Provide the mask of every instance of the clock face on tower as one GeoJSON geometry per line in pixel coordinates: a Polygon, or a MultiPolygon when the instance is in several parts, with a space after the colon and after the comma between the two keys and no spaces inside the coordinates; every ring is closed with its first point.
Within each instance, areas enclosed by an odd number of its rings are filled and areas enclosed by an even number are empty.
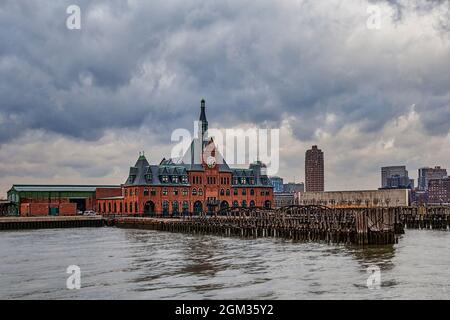
{"type": "Polygon", "coordinates": [[[214,168],[216,164],[216,160],[215,157],[211,156],[208,157],[206,162],[209,168],[214,168]]]}

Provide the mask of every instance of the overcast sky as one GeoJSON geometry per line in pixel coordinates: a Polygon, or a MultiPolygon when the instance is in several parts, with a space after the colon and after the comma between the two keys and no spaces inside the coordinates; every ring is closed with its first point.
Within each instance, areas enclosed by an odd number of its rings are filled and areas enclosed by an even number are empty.
{"type": "Polygon", "coordinates": [[[124,183],[129,167],[136,161],[139,151],[144,150],[150,161],[157,162],[170,155],[172,130],[179,128],[193,129],[192,121],[199,117],[199,100],[206,98],[209,126],[221,128],[252,126],[281,129],[280,175],[288,181],[304,181],[304,156],[306,149],[315,143],[325,152],[326,190],[379,188],[381,166],[405,164],[416,180],[418,167],[439,165],[450,168],[450,24],[449,1],[439,0],[354,1],[250,0],[221,1],[161,0],[72,0],[68,1],[2,0],[0,4],[0,199],[13,183],[124,183]],[[67,7],[76,3],[81,9],[81,30],[70,30],[66,27],[67,7]],[[380,29],[368,28],[368,6],[377,5],[381,13],[380,29]]]}

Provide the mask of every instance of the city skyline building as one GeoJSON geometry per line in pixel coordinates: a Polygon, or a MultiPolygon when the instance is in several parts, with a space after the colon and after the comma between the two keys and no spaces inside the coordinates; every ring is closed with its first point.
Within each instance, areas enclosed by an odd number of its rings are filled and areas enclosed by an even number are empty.
{"type": "Polygon", "coordinates": [[[278,176],[272,176],[274,177],[270,177],[270,180],[272,185],[274,189],[273,188],[274,193],[280,193],[284,192],[284,187],[283,178],[282,178],[278,176]]]}
{"type": "Polygon", "coordinates": [[[422,191],[427,191],[428,189],[428,184],[430,180],[435,179],[441,179],[447,176],[447,170],[444,168],[439,167],[441,166],[435,166],[434,168],[428,167],[423,167],[418,169],[418,189],[422,191]]]}
{"type": "Polygon", "coordinates": [[[441,179],[433,179],[429,180],[428,189],[428,204],[435,204],[439,205],[446,204],[450,204],[450,177],[446,177],[441,179]]]}
{"type": "Polygon", "coordinates": [[[409,178],[408,172],[405,165],[401,165],[399,166],[386,166],[381,168],[381,188],[406,188],[410,189],[414,188],[414,180],[409,178]]]}
{"type": "Polygon", "coordinates": [[[325,190],[324,182],[324,154],[322,150],[318,149],[317,145],[313,145],[311,149],[307,150],[305,154],[305,190],[311,192],[320,192],[325,190]]]}

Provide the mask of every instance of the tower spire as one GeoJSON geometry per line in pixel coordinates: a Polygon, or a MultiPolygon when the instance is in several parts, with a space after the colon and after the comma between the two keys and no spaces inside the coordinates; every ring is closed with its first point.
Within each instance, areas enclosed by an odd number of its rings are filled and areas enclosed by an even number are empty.
{"type": "Polygon", "coordinates": [[[207,138],[205,135],[208,129],[208,122],[206,116],[206,108],[205,104],[206,104],[204,99],[202,99],[201,102],[201,108],[200,119],[199,119],[201,126],[201,134],[202,140],[208,139],[207,138]]]}

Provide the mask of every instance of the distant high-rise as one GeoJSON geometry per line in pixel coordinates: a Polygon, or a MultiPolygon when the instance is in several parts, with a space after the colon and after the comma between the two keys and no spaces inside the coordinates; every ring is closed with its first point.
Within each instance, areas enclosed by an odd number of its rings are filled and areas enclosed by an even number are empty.
{"type": "Polygon", "coordinates": [[[274,189],[275,194],[276,193],[280,193],[284,192],[283,184],[283,180],[281,177],[273,176],[275,177],[270,177],[270,181],[274,189]]]}
{"type": "Polygon", "coordinates": [[[316,146],[312,146],[312,149],[306,151],[305,160],[305,187],[307,192],[319,192],[324,191],[324,155],[322,151],[316,146]]]}
{"type": "Polygon", "coordinates": [[[430,180],[435,179],[441,179],[447,176],[447,170],[442,168],[439,166],[435,166],[435,168],[432,168],[426,167],[418,169],[418,189],[422,191],[427,191],[428,189],[428,185],[430,180]]]}
{"type": "Polygon", "coordinates": [[[414,180],[409,178],[408,173],[405,166],[390,166],[386,167],[381,167],[381,188],[414,188],[414,180]]]}
{"type": "Polygon", "coordinates": [[[450,177],[439,179],[432,179],[428,181],[428,204],[450,204],[450,177]]]}

